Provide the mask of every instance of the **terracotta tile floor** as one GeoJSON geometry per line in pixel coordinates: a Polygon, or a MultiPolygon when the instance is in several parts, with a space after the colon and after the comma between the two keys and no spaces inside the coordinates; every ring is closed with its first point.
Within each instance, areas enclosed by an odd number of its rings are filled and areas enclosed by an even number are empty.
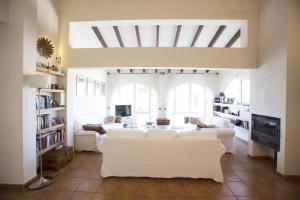
{"type": "Polygon", "coordinates": [[[46,200],[62,200],[66,199],[75,200],[146,200],[158,199],[169,200],[182,200],[186,199],[193,200],[255,200],[277,200],[281,199],[288,200],[300,199],[300,180],[287,180],[275,173],[273,169],[273,164],[271,160],[265,159],[252,159],[247,156],[247,144],[237,139],[235,140],[236,149],[236,154],[227,154],[222,157],[222,165],[225,183],[221,184],[210,180],[200,179],[164,179],[142,178],[110,178],[102,179],[100,176],[101,154],[91,153],[76,153],[73,161],[69,163],[58,172],[46,172],[55,177],[55,183],[50,186],[38,191],[32,191],[8,188],[0,188],[0,200],[6,200],[16,199],[19,200],[33,200],[37,199],[46,200]]]}

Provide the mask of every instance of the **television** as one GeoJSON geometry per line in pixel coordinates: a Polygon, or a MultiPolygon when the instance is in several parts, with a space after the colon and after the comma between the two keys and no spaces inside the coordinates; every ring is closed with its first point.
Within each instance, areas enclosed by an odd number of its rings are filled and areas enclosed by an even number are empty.
{"type": "Polygon", "coordinates": [[[123,116],[121,117],[131,116],[131,105],[116,105],[115,108],[115,116],[123,116]]]}

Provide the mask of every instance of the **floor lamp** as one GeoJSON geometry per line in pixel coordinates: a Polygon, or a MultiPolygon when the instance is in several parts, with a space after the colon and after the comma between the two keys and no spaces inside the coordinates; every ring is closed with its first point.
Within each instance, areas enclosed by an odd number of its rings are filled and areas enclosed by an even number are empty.
{"type": "Polygon", "coordinates": [[[38,138],[39,146],[39,162],[40,172],[39,179],[31,184],[29,185],[28,189],[32,190],[36,190],[47,186],[53,183],[53,178],[50,176],[43,176],[42,159],[42,152],[41,137],[42,135],[40,129],[40,105],[40,101],[41,89],[44,88],[48,88],[50,84],[51,77],[45,75],[36,74],[32,75],[28,75],[29,85],[32,88],[37,88],[38,90],[37,106],[38,112],[37,127],[37,131],[39,135],[39,140],[38,138]]]}

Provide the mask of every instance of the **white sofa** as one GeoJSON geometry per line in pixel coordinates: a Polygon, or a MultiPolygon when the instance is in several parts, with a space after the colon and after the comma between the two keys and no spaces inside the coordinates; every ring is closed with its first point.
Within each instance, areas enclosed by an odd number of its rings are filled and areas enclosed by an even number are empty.
{"type": "Polygon", "coordinates": [[[92,151],[99,152],[99,146],[102,142],[102,141],[105,136],[106,135],[101,135],[94,131],[87,131],[83,130],[82,126],[89,123],[90,124],[97,124],[101,123],[103,128],[106,130],[118,128],[122,128],[123,124],[119,123],[108,124],[104,124],[104,117],[97,113],[90,113],[77,118],[74,124],[74,145],[75,151],[92,151]]]}
{"type": "Polygon", "coordinates": [[[101,151],[103,155],[103,160],[101,170],[101,177],[108,177],[112,176],[123,177],[157,177],[168,178],[179,177],[202,178],[209,178],[219,182],[223,182],[223,176],[220,161],[221,156],[225,153],[225,148],[217,138],[216,133],[200,134],[197,132],[191,132],[183,134],[179,134],[173,130],[159,130],[149,130],[147,134],[139,130],[120,130],[108,131],[107,137],[104,138],[101,147],[101,151]]]}
{"type": "MultiPolygon", "coordinates": [[[[202,128],[201,127],[200,132],[205,131],[203,132],[208,132],[217,133],[217,137],[221,140],[222,144],[226,147],[226,152],[233,153],[235,152],[234,143],[234,137],[235,135],[234,126],[231,124],[229,119],[221,118],[223,117],[213,116],[206,116],[202,122],[208,125],[212,125],[216,126],[213,128],[202,128]]],[[[186,128],[185,128],[187,131],[196,129],[196,125],[188,124],[186,124],[186,128]]]]}

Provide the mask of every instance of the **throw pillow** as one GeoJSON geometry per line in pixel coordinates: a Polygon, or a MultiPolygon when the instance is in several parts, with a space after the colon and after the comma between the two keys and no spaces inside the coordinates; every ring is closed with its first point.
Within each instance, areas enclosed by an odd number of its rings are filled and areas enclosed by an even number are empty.
{"type": "Polygon", "coordinates": [[[208,125],[200,121],[197,123],[197,129],[206,128],[215,128],[215,125],[208,125]]]}
{"type": "Polygon", "coordinates": [[[197,123],[197,128],[207,128],[207,125],[204,123],[200,121],[197,123]]]}
{"type": "Polygon", "coordinates": [[[199,118],[195,117],[190,117],[190,123],[193,124],[197,124],[199,122],[199,118]]]}
{"type": "Polygon", "coordinates": [[[105,134],[106,134],[106,130],[103,128],[101,124],[87,124],[82,126],[84,130],[91,131],[95,131],[99,133],[100,135],[105,134]]]}
{"type": "Polygon", "coordinates": [[[115,119],[115,117],[113,116],[107,116],[106,118],[105,116],[104,123],[105,124],[110,124],[114,123],[115,119]]]}
{"type": "Polygon", "coordinates": [[[122,116],[116,116],[115,119],[115,123],[121,123],[122,119],[122,116]]]}
{"type": "Polygon", "coordinates": [[[185,124],[189,123],[190,118],[188,117],[184,117],[184,122],[185,124]]]}

